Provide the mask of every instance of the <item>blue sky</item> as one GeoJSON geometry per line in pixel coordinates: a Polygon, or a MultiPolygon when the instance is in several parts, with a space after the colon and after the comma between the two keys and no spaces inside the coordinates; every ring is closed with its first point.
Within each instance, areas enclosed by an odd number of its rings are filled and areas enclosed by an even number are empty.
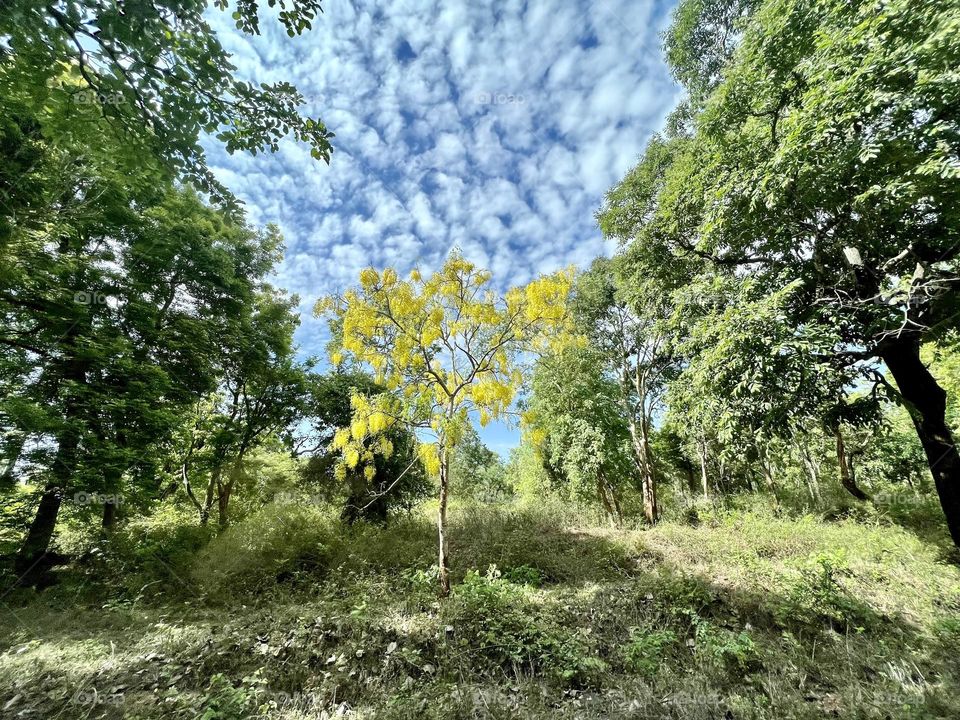
{"type": "MultiPolygon", "coordinates": [[[[571,264],[582,267],[615,249],[599,235],[594,217],[603,195],[636,161],[651,134],[658,130],[679,96],[660,56],[660,37],[673,2],[541,0],[529,2],[354,2],[330,0],[310,32],[291,40],[275,22],[261,22],[262,36],[246,37],[233,28],[228,12],[209,16],[242,79],[258,82],[292,81],[306,98],[305,113],[321,118],[336,135],[331,166],[311,160],[307,147],[287,141],[275,155],[228,155],[214,143],[208,143],[209,159],[217,174],[245,203],[252,223],[278,223],[286,239],[286,256],[275,283],[301,296],[301,323],[297,338],[304,354],[321,354],[326,338],[324,323],[311,317],[314,300],[355,283],[361,268],[393,266],[402,274],[418,265],[424,272],[436,268],[455,246],[469,259],[491,270],[500,290],[571,264]]],[[[490,447],[504,455],[517,442],[517,430],[493,423],[480,433],[490,447]]]]}

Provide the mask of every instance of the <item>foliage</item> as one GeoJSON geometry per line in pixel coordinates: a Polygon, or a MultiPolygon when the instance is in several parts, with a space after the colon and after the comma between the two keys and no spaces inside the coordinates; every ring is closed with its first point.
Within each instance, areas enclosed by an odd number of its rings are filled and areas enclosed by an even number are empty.
{"type": "Polygon", "coordinates": [[[505,483],[505,465],[498,454],[486,447],[471,424],[463,428],[463,434],[451,457],[450,467],[451,485],[456,488],[458,495],[475,498],[485,502],[501,501],[511,496],[512,490],[505,483]]]}
{"type": "Polygon", "coordinates": [[[725,441],[737,427],[761,434],[808,422],[858,383],[874,389],[871,400],[896,399],[909,405],[955,541],[960,537],[960,494],[954,492],[960,461],[944,421],[941,389],[919,360],[919,347],[957,325],[958,192],[955,64],[958,58],[955,4],[816,0],[770,0],[758,3],[682,3],[666,40],[667,54],[691,99],[690,122],[652,140],[639,165],[608,196],[599,217],[603,231],[627,244],[623,267],[638,287],[653,281],[671,295],[685,369],[674,398],[695,421],[702,446],[712,434],[725,441]],[[895,389],[877,366],[881,359],[892,372],[895,389]],[[715,48],[699,64],[694,48],[715,48]]]}
{"type": "MultiPolygon", "coordinates": [[[[373,459],[375,474],[369,479],[360,467],[354,468],[337,478],[340,455],[331,445],[337,430],[350,427],[352,418],[351,399],[354,394],[374,395],[385,390],[369,376],[358,371],[348,372],[337,368],[331,373],[312,376],[308,414],[309,431],[302,433],[297,441],[298,451],[310,454],[303,473],[304,482],[312,490],[331,500],[338,495],[343,495],[343,517],[351,522],[360,519],[385,522],[390,510],[402,508],[408,510],[431,493],[432,486],[417,456],[416,437],[408,430],[397,425],[386,431],[386,439],[392,447],[391,455],[376,454],[373,459]]],[[[371,449],[376,440],[367,441],[367,450],[371,449]]]]}
{"type": "Polygon", "coordinates": [[[343,450],[346,467],[356,467],[364,454],[356,444],[369,435],[375,436],[397,422],[431,431],[439,438],[436,444],[424,446],[424,460],[432,474],[440,472],[440,453],[455,446],[471,413],[477,413],[481,424],[507,415],[521,377],[512,362],[524,346],[543,342],[538,334],[548,326],[562,321],[568,282],[563,274],[538,279],[525,288],[515,288],[499,299],[488,287],[492,276],[453,254],[439,272],[424,280],[415,270],[408,281],[400,280],[394,270],[364,270],[360,287],[317,304],[317,313],[332,311],[343,325],[342,351],[371,366],[389,391],[370,398],[355,396],[352,428],[334,438],[335,446],[343,450]]]}
{"type": "Polygon", "coordinates": [[[831,552],[821,553],[805,560],[799,569],[799,576],[792,587],[783,611],[795,619],[803,618],[810,622],[825,622],[838,627],[855,627],[861,632],[864,625],[874,619],[871,612],[849,594],[841,580],[852,575],[842,549],[831,552]]]}
{"type": "MultiPolygon", "coordinates": [[[[204,16],[209,3],[162,0],[123,6],[101,0],[72,0],[66,3],[43,5],[27,1],[5,2],[0,18],[0,95],[22,102],[57,146],[74,134],[106,130],[113,143],[90,143],[89,150],[99,159],[119,149],[125,163],[134,168],[142,157],[158,158],[177,175],[211,193],[217,200],[236,204],[229,190],[214,177],[199,141],[201,133],[215,136],[229,152],[277,150],[280,139],[289,134],[310,145],[312,157],[329,161],[331,134],[319,120],[301,116],[298,110],[305,100],[289,82],[255,84],[235,77],[230,58],[204,16]]],[[[314,0],[281,3],[277,18],[291,37],[309,28],[321,5],[314,0]]],[[[259,34],[259,2],[242,0],[232,14],[238,28],[249,34],[259,34]]],[[[227,8],[226,0],[213,3],[220,11],[227,8]]]]}
{"type": "MultiPolygon", "coordinates": [[[[6,446],[8,477],[19,467],[38,477],[46,488],[18,562],[27,568],[47,549],[62,499],[79,493],[114,496],[127,489],[130,509],[159,494],[164,462],[188,408],[213,389],[255,305],[254,298],[266,291],[262,278],[280,258],[281,239],[275,228],[258,229],[205,205],[193,190],[177,188],[147,160],[138,171],[127,174],[119,164],[87,165],[71,154],[80,148],[54,146],[27,114],[19,115],[22,134],[9,150],[16,156],[27,147],[41,159],[28,186],[37,194],[24,197],[19,183],[10,186],[12,207],[24,210],[7,229],[0,267],[0,308],[5,320],[0,343],[13,352],[0,363],[1,417],[9,441],[6,446]]],[[[103,506],[104,523],[109,524],[108,506],[103,506]]]]}
{"type": "Polygon", "coordinates": [[[544,331],[558,329],[564,322],[569,279],[564,273],[541,277],[522,288],[512,288],[501,299],[489,287],[491,276],[454,252],[439,271],[425,280],[416,269],[405,281],[389,268],[380,273],[370,267],[361,273],[359,288],[349,290],[340,298],[328,298],[317,302],[316,314],[332,312],[341,336],[341,347],[332,359],[339,364],[341,351],[374,369],[377,381],[386,385],[387,391],[371,396],[356,394],[352,397],[353,418],[349,428],[343,428],[334,437],[333,447],[342,453],[343,462],[337,467],[341,478],[360,465],[369,480],[376,476],[375,455],[391,456],[394,447],[383,432],[397,424],[433,435],[435,442],[420,445],[420,458],[429,473],[439,477],[439,558],[441,593],[449,593],[444,527],[449,485],[450,460],[473,413],[482,425],[508,414],[521,379],[516,357],[525,350],[549,347],[551,340],[544,331]]]}
{"type": "Polygon", "coordinates": [[[549,471],[555,485],[559,485],[571,497],[599,501],[611,517],[618,520],[622,486],[629,483],[636,473],[631,454],[629,429],[623,415],[618,384],[603,373],[603,357],[593,348],[571,345],[540,359],[535,367],[531,397],[527,405],[529,433],[549,471]]]}
{"type": "Polygon", "coordinates": [[[456,630],[460,644],[514,669],[528,667],[536,671],[540,668],[560,681],[578,686],[589,685],[606,669],[606,663],[592,655],[584,640],[566,629],[554,628],[545,617],[536,615],[522,590],[502,577],[495,565],[491,565],[483,575],[473,570],[469,571],[461,584],[457,585],[451,602],[446,608],[446,616],[456,630]]]}
{"type": "Polygon", "coordinates": [[[674,644],[678,638],[673,630],[662,630],[646,627],[631,627],[630,632],[630,640],[622,648],[625,666],[630,670],[649,677],[655,675],[663,660],[664,651],[674,644]]]}

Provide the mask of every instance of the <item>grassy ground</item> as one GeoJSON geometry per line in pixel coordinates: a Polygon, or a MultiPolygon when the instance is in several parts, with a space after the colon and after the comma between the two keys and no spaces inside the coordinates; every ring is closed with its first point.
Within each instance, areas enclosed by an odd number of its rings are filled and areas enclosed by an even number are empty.
{"type": "Polygon", "coordinates": [[[426,511],[385,529],[340,527],[332,512],[311,505],[272,506],[205,545],[186,517],[172,515],[131,527],[120,537],[91,552],[52,589],[8,592],[0,609],[0,717],[45,718],[460,718],[960,718],[960,572],[941,548],[896,525],[774,517],[768,513],[701,514],[699,525],[667,522],[651,530],[618,530],[589,521],[566,508],[459,508],[451,520],[456,583],[452,598],[437,602],[432,574],[434,532],[426,511]]]}

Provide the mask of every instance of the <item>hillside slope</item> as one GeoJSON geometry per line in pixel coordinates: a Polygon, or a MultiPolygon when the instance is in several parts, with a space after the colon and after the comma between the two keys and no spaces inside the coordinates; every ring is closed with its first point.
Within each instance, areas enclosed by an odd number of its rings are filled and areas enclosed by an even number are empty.
{"type": "Polygon", "coordinates": [[[938,550],[900,527],[786,518],[742,512],[704,516],[697,526],[667,522],[652,530],[618,530],[585,522],[568,509],[459,508],[453,519],[455,586],[452,598],[438,603],[431,573],[434,533],[426,512],[385,528],[343,528],[321,507],[288,505],[271,507],[218,537],[188,564],[177,564],[172,533],[154,538],[152,562],[105,551],[51,589],[5,597],[0,662],[0,716],[14,718],[470,718],[960,718],[960,670],[955,659],[960,636],[960,572],[938,550]],[[111,575],[101,562],[140,568],[143,585],[111,586],[111,575]]]}

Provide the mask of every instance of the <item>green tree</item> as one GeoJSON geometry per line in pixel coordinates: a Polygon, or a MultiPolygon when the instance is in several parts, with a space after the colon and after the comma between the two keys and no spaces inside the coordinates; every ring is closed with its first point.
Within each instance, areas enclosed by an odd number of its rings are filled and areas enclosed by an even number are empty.
{"type": "Polygon", "coordinates": [[[598,349],[572,344],[540,359],[536,364],[528,407],[531,436],[555,482],[559,481],[569,494],[580,499],[590,498],[599,501],[610,518],[618,523],[622,520],[621,497],[624,483],[640,476],[632,457],[629,419],[624,415],[620,383],[606,372],[607,359],[598,349]]]}
{"type": "Polygon", "coordinates": [[[658,288],[646,283],[624,284],[617,275],[617,261],[599,258],[577,278],[571,300],[571,313],[575,327],[598,352],[597,359],[603,371],[616,380],[621,412],[627,423],[633,460],[640,478],[645,517],[650,524],[656,522],[658,516],[657,497],[657,469],[651,446],[655,414],[661,409],[668,381],[676,367],[669,345],[670,336],[666,322],[669,306],[664,295],[658,288]]]}
{"type": "Polygon", "coordinates": [[[500,456],[485,445],[472,425],[468,425],[464,429],[460,441],[452,454],[450,468],[451,485],[462,489],[462,494],[488,502],[500,500],[509,495],[509,489],[504,483],[505,468],[500,456]]]}
{"type": "Polygon", "coordinates": [[[291,430],[306,414],[309,366],[296,362],[293,335],[300,318],[292,311],[298,302],[297,296],[288,297],[266,288],[251,297],[253,308],[228,325],[228,334],[220,339],[223,346],[218,372],[220,385],[207,406],[208,413],[197,426],[202,432],[194,433],[195,444],[202,445],[206,452],[206,486],[202,500],[197,498],[190,482],[184,482],[187,495],[199,514],[201,524],[205,524],[216,501],[219,527],[226,527],[229,522],[229,503],[234,489],[241,480],[247,455],[270,437],[284,438],[286,446],[292,446],[291,430]]]}
{"type": "MultiPolygon", "coordinates": [[[[384,433],[394,450],[389,456],[375,455],[373,459],[375,474],[369,479],[361,467],[349,469],[343,477],[337,478],[336,470],[340,454],[331,447],[336,431],[350,426],[353,418],[351,399],[354,395],[372,395],[386,390],[370,376],[358,371],[345,371],[338,368],[330,373],[312,376],[307,413],[308,431],[302,434],[297,443],[297,451],[309,455],[303,474],[305,483],[331,499],[343,495],[341,517],[349,524],[361,520],[383,523],[388,520],[390,511],[396,508],[410,509],[430,493],[433,489],[417,454],[417,441],[413,433],[398,424],[384,433]]],[[[367,450],[375,443],[371,438],[367,440],[367,450]]]]}
{"type": "Polygon", "coordinates": [[[715,384],[716,395],[768,425],[837,397],[839,389],[858,381],[885,385],[876,361],[884,362],[897,385],[889,391],[908,407],[932,473],[951,534],[960,545],[960,456],[945,418],[946,394],[920,358],[920,346],[956,326],[960,301],[957,261],[960,250],[960,172],[956,160],[960,146],[960,92],[952,69],[960,63],[957,2],[766,0],[748,17],[740,41],[687,133],[654,141],[640,166],[609,196],[601,220],[630,246],[635,279],[663,278],[673,290],[684,276],[700,287],[718,278],[729,290],[729,301],[701,314],[693,333],[718,350],[690,354],[691,366],[718,368],[722,351],[730,382],[715,384]],[[757,342],[743,329],[746,322],[765,341],[757,342]],[[699,363],[712,353],[714,363],[699,363]]]}
{"type": "Polygon", "coordinates": [[[67,154],[42,142],[37,147],[63,174],[42,175],[40,198],[54,206],[33,205],[42,221],[12,224],[0,262],[0,309],[5,321],[0,344],[15,351],[0,366],[0,415],[21,443],[30,443],[30,460],[43,474],[45,488],[16,565],[27,582],[40,576],[62,501],[78,492],[114,493],[124,472],[136,472],[145,482],[157,479],[149,467],[155,452],[177,425],[177,413],[216,385],[216,358],[226,319],[242,315],[252,290],[278,257],[279,239],[274,230],[258,231],[205,206],[193,192],[175,189],[158,174],[156,186],[129,182],[109,168],[101,175],[83,164],[61,162],[67,154]]]}
{"type": "MultiPolygon", "coordinates": [[[[157,158],[184,179],[212,194],[215,199],[232,203],[233,198],[208,167],[199,139],[204,132],[223,142],[228,152],[277,150],[279,139],[289,134],[310,145],[313,157],[329,161],[331,134],[319,120],[301,116],[299,109],[305,99],[289,82],[255,84],[234,77],[235,67],[205,18],[209,3],[202,1],[165,0],[116,3],[112,0],[76,0],[54,3],[9,0],[0,7],[0,95],[23,103],[54,143],[69,142],[76,133],[90,134],[93,127],[110,132],[116,143],[90,143],[86,151],[95,158],[119,151],[132,168],[145,156],[157,158]],[[91,119],[90,108],[100,117],[91,119]]],[[[321,6],[317,0],[281,1],[277,18],[291,37],[309,29],[321,6]]],[[[239,0],[232,15],[238,28],[248,34],[258,34],[260,2],[239,0]]],[[[226,10],[227,0],[216,0],[215,7],[226,10]]]]}

